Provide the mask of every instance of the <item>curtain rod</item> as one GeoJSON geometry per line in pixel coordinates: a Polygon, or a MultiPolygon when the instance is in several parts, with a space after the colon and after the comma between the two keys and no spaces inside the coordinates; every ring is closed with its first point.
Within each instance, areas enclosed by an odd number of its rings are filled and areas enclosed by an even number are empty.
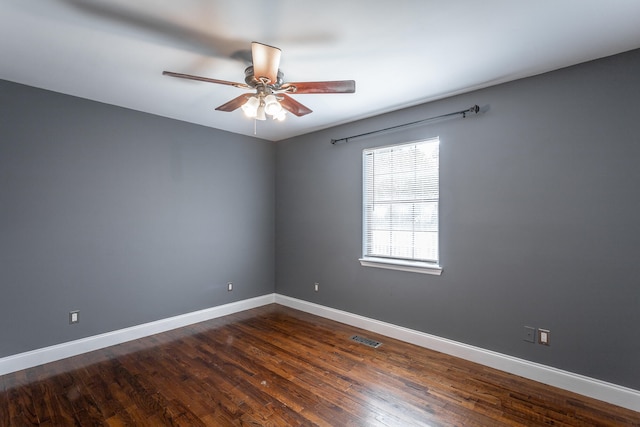
{"type": "Polygon", "coordinates": [[[331,143],[335,145],[337,143],[342,141],[347,142],[351,139],[373,134],[379,133],[398,128],[412,125],[437,119],[444,118],[457,115],[462,115],[465,119],[467,113],[473,113],[477,114],[480,110],[480,108],[477,104],[467,109],[450,113],[428,118],[408,123],[398,125],[386,128],[351,136],[337,139],[331,139],[331,143]]]}

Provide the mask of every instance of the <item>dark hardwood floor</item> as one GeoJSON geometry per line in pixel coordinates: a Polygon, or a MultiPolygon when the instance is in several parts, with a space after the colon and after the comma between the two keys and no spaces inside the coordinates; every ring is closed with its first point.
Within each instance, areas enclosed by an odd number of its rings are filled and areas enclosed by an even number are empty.
{"type": "Polygon", "coordinates": [[[298,311],[274,304],[198,324],[0,377],[0,426],[93,426],[97,425],[120,426],[227,426],[524,426],[640,426],[640,413],[603,403],[459,359],[298,311]],[[382,342],[381,348],[371,348],[349,339],[356,334],[382,342]]]}

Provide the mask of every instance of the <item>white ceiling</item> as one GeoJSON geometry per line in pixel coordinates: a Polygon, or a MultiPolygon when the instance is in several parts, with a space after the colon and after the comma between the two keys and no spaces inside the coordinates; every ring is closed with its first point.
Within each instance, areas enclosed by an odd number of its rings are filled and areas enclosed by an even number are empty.
{"type": "Polygon", "coordinates": [[[7,80],[246,135],[253,135],[255,124],[238,110],[230,113],[214,111],[216,107],[243,93],[238,88],[161,76],[163,70],[199,75],[224,80],[243,82],[246,63],[236,57],[249,50],[253,40],[282,48],[281,68],[286,81],[356,80],[356,94],[293,95],[296,99],[315,111],[304,117],[289,116],[285,122],[257,122],[257,136],[269,140],[279,140],[385,112],[623,52],[640,47],[640,0],[393,0],[325,0],[319,1],[267,0],[0,0],[0,79],[7,80]]]}

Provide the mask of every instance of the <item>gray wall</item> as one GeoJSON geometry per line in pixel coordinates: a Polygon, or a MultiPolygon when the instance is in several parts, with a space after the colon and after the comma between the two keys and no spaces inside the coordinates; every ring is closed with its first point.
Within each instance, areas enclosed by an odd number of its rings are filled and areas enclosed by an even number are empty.
{"type": "Polygon", "coordinates": [[[640,225],[640,109],[640,50],[439,101],[278,143],[276,161],[276,292],[310,301],[640,390],[640,225]],[[364,148],[434,136],[441,137],[441,277],[361,267],[361,153],[364,148]],[[487,112],[477,116],[422,125],[333,146],[329,140],[464,109],[478,103],[487,112]],[[523,326],[551,329],[551,347],[524,342],[523,326]],[[320,293],[313,292],[313,282],[320,281],[320,293]]]}
{"type": "Polygon", "coordinates": [[[269,293],[274,292],[274,144],[250,138],[2,81],[0,85],[0,357],[269,293]],[[80,324],[68,326],[68,311],[80,309],[80,324]],[[226,292],[227,280],[235,282],[233,293],[226,292]]]}

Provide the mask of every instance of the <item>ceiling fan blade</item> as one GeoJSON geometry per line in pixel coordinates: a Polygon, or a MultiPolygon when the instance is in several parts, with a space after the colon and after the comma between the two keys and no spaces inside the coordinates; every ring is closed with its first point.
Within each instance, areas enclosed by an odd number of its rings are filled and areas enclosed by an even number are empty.
{"type": "Polygon", "coordinates": [[[235,110],[243,105],[252,94],[243,94],[216,108],[216,110],[221,111],[230,112],[235,110]]]}
{"type": "Polygon", "coordinates": [[[288,90],[288,93],[305,94],[310,94],[319,93],[323,94],[334,93],[355,93],[355,80],[344,80],[342,81],[305,82],[289,82],[282,85],[280,89],[283,90],[288,90]]]}
{"type": "Polygon", "coordinates": [[[186,74],[167,71],[163,71],[162,75],[166,75],[180,78],[200,81],[219,84],[227,85],[245,89],[252,89],[251,87],[243,83],[239,83],[222,80],[214,79],[205,77],[197,76],[186,74]]]}
{"type": "Polygon", "coordinates": [[[256,42],[252,42],[252,52],[253,70],[255,78],[259,80],[262,77],[267,78],[271,84],[277,83],[277,77],[281,54],[281,49],[256,42]]]}
{"type": "Polygon", "coordinates": [[[285,94],[279,94],[278,96],[283,98],[279,102],[283,108],[284,108],[288,111],[297,116],[303,116],[312,112],[312,110],[297,101],[285,94]]]}

